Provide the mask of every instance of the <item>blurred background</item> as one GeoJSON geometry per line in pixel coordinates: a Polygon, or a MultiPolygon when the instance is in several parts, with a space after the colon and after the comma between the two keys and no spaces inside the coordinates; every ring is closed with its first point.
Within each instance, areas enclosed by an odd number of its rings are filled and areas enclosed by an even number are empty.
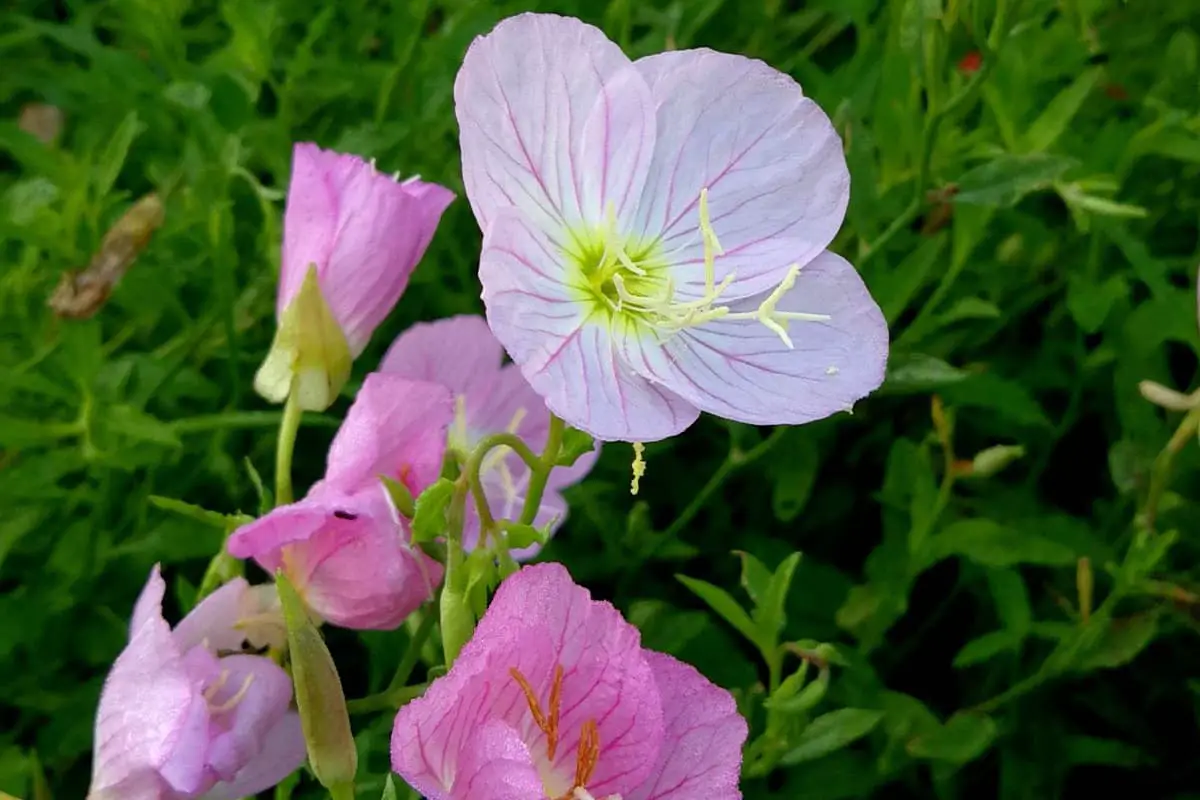
{"type": "MultiPolygon", "coordinates": [[[[0,5],[0,791],[34,799],[83,797],[88,785],[93,717],[102,680],[125,640],[128,614],[152,564],[165,565],[170,619],[186,608],[225,530],[154,497],[178,499],[223,513],[258,511],[255,470],[270,480],[277,411],[256,397],[250,383],[272,336],[281,217],[293,140],[376,158],[380,170],[416,174],[460,192],[399,306],[355,365],[356,382],[411,322],[482,309],[474,270],[481,237],[462,194],[451,86],[466,45],[506,15],[529,9],[573,14],[602,27],[633,56],[700,45],[761,58],[794,76],[836,121],[852,172],[852,205],[834,248],[857,264],[890,322],[893,344],[887,384],[852,413],[778,434],[707,418],[679,438],[648,447],[641,495],[629,497],[629,448],[610,446],[590,479],[569,494],[573,514],[547,553],[643,628],[646,645],[686,658],[742,700],[759,735],[766,668],[755,649],[674,576],[708,580],[748,606],[745,551],[770,568],[800,550],[782,636],[800,651],[835,644],[827,694],[781,722],[779,767],[744,781],[746,798],[1080,798],[1092,795],[1200,799],[1199,461],[1194,434],[1167,443],[1183,417],[1139,396],[1143,378],[1187,393],[1197,384],[1196,264],[1200,184],[1200,4],[1171,0],[587,0],[548,2],[454,0],[8,0],[0,5]],[[65,271],[87,267],[111,226],[149,191],[163,198],[163,221],[117,286],[54,294],[65,271]]],[[[328,633],[350,698],[386,684],[408,635],[328,633]]],[[[363,797],[379,798],[388,766],[389,714],[356,716],[363,797]]],[[[308,415],[297,453],[297,488],[321,475],[326,447],[357,383],[327,415],[308,415]]],[[[321,797],[312,779],[296,775],[274,797],[321,797]]]]}

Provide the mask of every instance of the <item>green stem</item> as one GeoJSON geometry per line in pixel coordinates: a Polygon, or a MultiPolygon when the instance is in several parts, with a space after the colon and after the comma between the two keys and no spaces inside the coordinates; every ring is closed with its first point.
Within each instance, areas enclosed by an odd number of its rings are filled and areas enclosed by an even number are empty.
{"type": "Polygon", "coordinates": [[[297,393],[294,386],[288,395],[281,420],[277,443],[276,462],[276,493],[275,502],[276,506],[284,505],[293,502],[293,492],[291,471],[293,454],[297,434],[303,412],[299,404],[297,393]]]}
{"type": "Polygon", "coordinates": [[[770,451],[785,435],[789,428],[782,426],[774,429],[771,435],[747,452],[743,453],[733,447],[722,463],[688,505],[663,533],[659,540],[666,542],[679,533],[703,508],[711,497],[734,472],[752,463],[770,451]]]}
{"type": "Polygon", "coordinates": [[[380,692],[361,698],[347,701],[347,709],[350,714],[362,714],[388,710],[394,712],[423,693],[428,688],[426,683],[407,686],[403,686],[397,689],[380,692]]]}
{"type": "Polygon", "coordinates": [[[405,687],[419,659],[421,653],[439,615],[437,600],[425,613],[417,629],[413,634],[405,653],[387,688],[387,693],[393,693],[405,687]]]}
{"type": "Polygon", "coordinates": [[[1200,422],[1200,408],[1188,412],[1166,445],[1156,458],[1152,469],[1146,497],[1142,510],[1138,517],[1142,525],[1148,530],[1154,530],[1157,517],[1158,507],[1169,480],[1175,458],[1179,452],[1196,435],[1200,422]]]}
{"type": "Polygon", "coordinates": [[[566,423],[555,415],[551,414],[547,441],[537,469],[531,468],[530,480],[520,519],[521,524],[532,524],[540,506],[548,478],[555,465],[560,451],[566,423]]]}
{"type": "MultiPolygon", "coordinates": [[[[249,411],[245,412],[230,412],[196,416],[174,420],[168,423],[176,434],[185,434],[198,433],[224,429],[247,429],[271,427],[281,424],[282,413],[274,411],[249,411]]],[[[305,424],[326,427],[337,427],[340,423],[332,417],[313,414],[306,419],[305,424]]]]}

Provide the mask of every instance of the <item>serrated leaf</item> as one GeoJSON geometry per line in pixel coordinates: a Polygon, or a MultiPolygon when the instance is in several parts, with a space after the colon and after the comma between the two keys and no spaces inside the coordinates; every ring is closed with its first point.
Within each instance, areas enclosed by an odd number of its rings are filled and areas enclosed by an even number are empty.
{"type": "Polygon", "coordinates": [[[742,606],[730,595],[722,589],[704,581],[677,574],[675,577],[686,587],[712,608],[715,612],[736,629],[749,641],[762,649],[763,645],[760,639],[758,628],[742,606]]]}
{"type": "Polygon", "coordinates": [[[959,556],[984,566],[1006,567],[1021,563],[1051,566],[1074,564],[1077,555],[1069,547],[1041,536],[1007,527],[989,519],[958,520],[928,540],[926,551],[926,563],[931,564],[948,557],[959,556]]]}
{"type": "Polygon", "coordinates": [[[841,749],[870,733],[879,723],[883,716],[883,711],[873,709],[843,708],[822,715],[813,720],[799,736],[794,747],[781,758],[781,763],[789,766],[815,759],[841,749]]]}
{"type": "Polygon", "coordinates": [[[959,712],[954,715],[938,731],[915,737],[909,741],[906,749],[912,757],[947,762],[958,765],[964,764],[976,758],[987,750],[995,739],[998,727],[991,718],[983,714],[974,712],[959,712]]]}
{"type": "Polygon", "coordinates": [[[579,458],[595,449],[595,442],[592,436],[575,428],[568,427],[564,432],[562,441],[558,456],[555,462],[556,466],[563,467],[573,466],[579,458]]]}
{"type": "Polygon", "coordinates": [[[422,491],[415,501],[412,525],[412,537],[414,542],[428,542],[444,534],[446,529],[446,511],[455,491],[455,483],[447,478],[441,478],[422,491]]]}

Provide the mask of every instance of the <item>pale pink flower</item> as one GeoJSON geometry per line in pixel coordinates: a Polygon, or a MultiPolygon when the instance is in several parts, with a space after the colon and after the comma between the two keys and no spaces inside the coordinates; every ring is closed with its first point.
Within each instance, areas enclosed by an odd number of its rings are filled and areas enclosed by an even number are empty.
{"type": "Polygon", "coordinates": [[[686,429],[702,411],[751,424],[800,424],[843,411],[882,383],[888,332],[882,314],[852,266],[826,249],[841,226],[849,197],[849,177],[840,139],[827,116],[792,79],[759,61],[704,49],[667,52],[631,62],[601,31],[578,20],[545,14],[523,14],[506,20],[471,45],[456,80],[455,95],[467,197],[485,236],[479,269],[488,322],[505,349],[555,415],[602,440],[651,441],[686,429]]]}
{"type": "Polygon", "coordinates": [[[711,683],[690,666],[641,647],[639,633],[609,603],[594,601],[558,563],[525,567],[506,580],[450,671],[397,714],[391,743],[393,769],[428,800],[581,800],[619,797],[623,800],[738,800],[741,751],[748,730],[729,693],[711,683]]]}
{"type": "MultiPolygon", "coordinates": [[[[481,316],[463,315],[415,325],[396,338],[381,363],[380,372],[447,386],[455,398],[455,418],[448,430],[448,446],[466,458],[482,438],[490,434],[508,431],[516,434],[539,455],[545,445],[551,418],[543,400],[529,385],[515,365],[503,363],[504,351],[481,316]]],[[[508,448],[499,448],[484,460],[480,478],[492,513],[498,519],[518,520],[525,502],[530,474],[524,462],[508,448]]],[[[598,450],[581,455],[572,467],[553,469],[533,524],[540,529],[550,524],[552,532],[565,520],[569,508],[560,491],[582,479],[594,465],[598,450]]],[[[478,539],[479,522],[473,501],[468,504],[462,542],[470,550],[478,539]]],[[[537,552],[537,546],[513,552],[519,558],[529,557],[537,552]]]]}
{"type": "Polygon", "coordinates": [[[438,477],[445,447],[446,430],[454,413],[450,391],[440,386],[372,372],[366,378],[330,448],[325,478],[313,486],[303,500],[281,507],[235,531],[228,540],[228,551],[237,558],[253,558],[268,571],[283,570],[312,610],[328,622],[344,627],[360,629],[393,629],[430,596],[442,578],[442,566],[412,545],[409,524],[398,512],[380,477],[387,477],[404,485],[415,496],[438,477]]]}
{"type": "Polygon", "coordinates": [[[314,144],[300,143],[295,146],[284,221],[282,257],[276,307],[279,326],[272,349],[255,379],[258,392],[278,403],[295,387],[304,392],[303,407],[320,410],[327,406],[345,381],[350,361],[362,352],[373,332],[396,304],[431,240],[441,215],[455,196],[446,188],[414,178],[399,182],[358,157],[320,149],[314,144]],[[303,290],[312,272],[316,285],[303,290]]]}
{"type": "Polygon", "coordinates": [[[105,680],[96,719],[93,770],[89,800],[236,800],[269,788],[301,766],[306,754],[298,715],[290,709],[293,685],[285,672],[269,658],[244,652],[277,644],[282,625],[273,586],[251,587],[241,578],[227,583],[203,601],[172,631],[161,614],[165,584],[156,565],[136,605],[130,625],[130,640],[105,680]]]}

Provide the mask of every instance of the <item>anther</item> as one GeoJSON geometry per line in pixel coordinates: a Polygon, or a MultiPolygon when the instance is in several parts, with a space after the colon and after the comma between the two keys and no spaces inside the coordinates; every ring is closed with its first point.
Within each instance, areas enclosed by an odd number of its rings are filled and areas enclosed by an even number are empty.
{"type": "MultiPolygon", "coordinates": [[[[243,700],[256,676],[252,673],[247,675],[238,691],[228,700],[221,704],[209,707],[210,712],[214,714],[219,714],[234,708],[243,700]]],[[[206,700],[211,700],[211,697],[206,697],[206,700]]],[[[227,672],[222,675],[227,676],[227,672]]]]}
{"type": "Polygon", "coordinates": [[[561,689],[563,677],[562,665],[556,665],[550,696],[550,712],[548,717],[543,712],[534,690],[522,673],[515,667],[509,669],[510,674],[520,687],[525,697],[535,724],[545,735],[547,740],[547,755],[550,760],[554,759],[557,750],[559,717],[561,702],[561,689]]]}
{"type": "Polygon", "coordinates": [[[644,453],[644,444],[641,442],[633,442],[634,458],[632,469],[631,494],[636,496],[640,488],[640,480],[644,475],[646,467],[646,463],[643,457],[644,453]]]}

